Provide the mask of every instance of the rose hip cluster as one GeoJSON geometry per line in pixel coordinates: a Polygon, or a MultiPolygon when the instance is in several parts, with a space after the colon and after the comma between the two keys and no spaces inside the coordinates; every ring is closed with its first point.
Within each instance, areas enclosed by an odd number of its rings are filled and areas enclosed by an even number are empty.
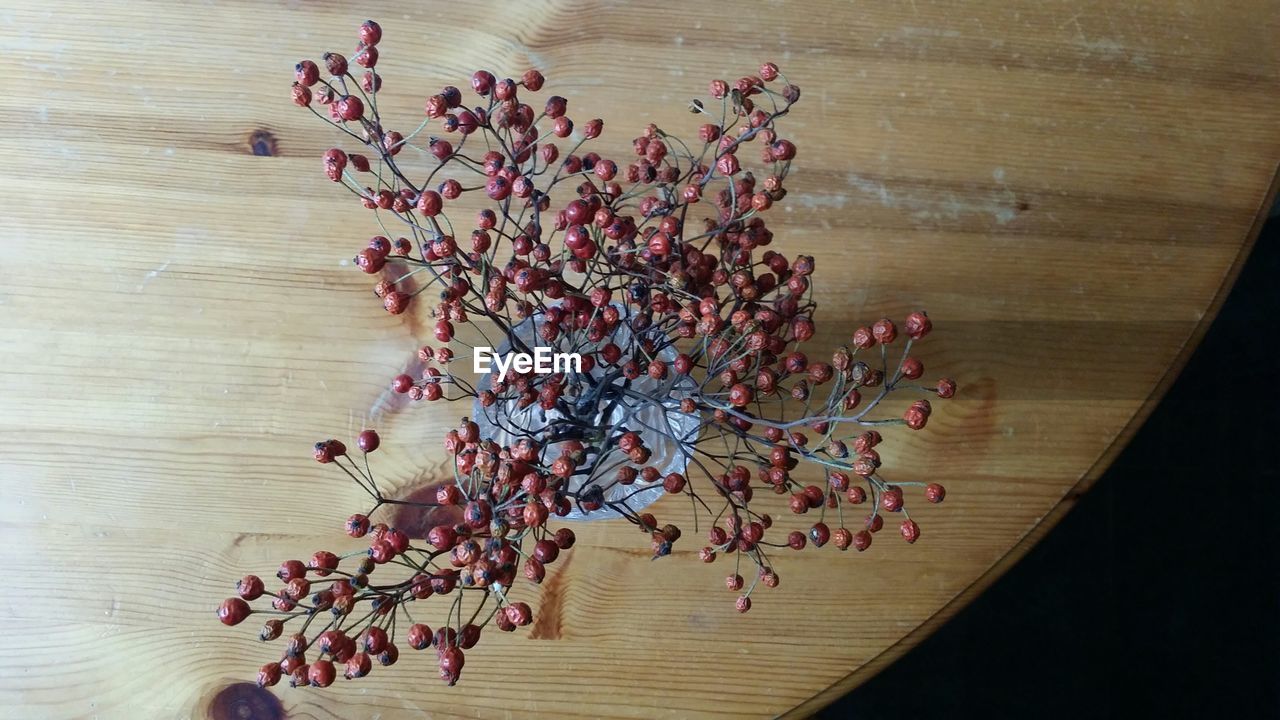
{"type": "Polygon", "coordinates": [[[286,676],[292,686],[327,686],[335,679],[339,665],[348,680],[365,676],[375,664],[390,666],[399,658],[398,637],[415,651],[435,647],[441,678],[451,685],[457,681],[465,661],[464,651],[478,643],[483,628],[491,623],[506,633],[533,621],[529,604],[506,599],[519,571],[532,583],[541,583],[547,567],[576,542],[571,529],[548,530],[547,483],[531,466],[532,448],[523,446],[504,453],[491,445],[480,444],[477,424],[465,420],[459,429],[449,433],[449,444],[477,446],[465,479],[439,487],[433,500],[421,502],[386,498],[369,470],[367,456],[381,446],[377,431],[363,430],[356,440],[364,461],[357,462],[338,439],[315,444],[315,460],[341,468],[376,501],[371,510],[348,517],[343,528],[349,537],[367,539],[367,548],[340,555],[322,549],[307,560],[285,560],[275,575],[283,585],[271,591],[260,577],[248,574],[237,583],[237,596],[224,601],[217,612],[222,622],[234,626],[256,612],[269,615],[258,635],[264,642],[281,638],[294,621],[300,623],[288,637],[282,658],[259,669],[259,684],[269,687],[286,676]],[[457,522],[437,524],[420,541],[370,517],[385,504],[449,510],[457,522]],[[433,631],[427,624],[413,621],[409,604],[437,597],[450,603],[446,622],[433,631]],[[252,610],[249,602],[262,599],[271,609],[252,610]],[[386,571],[373,575],[384,566],[399,573],[383,582],[386,571]],[[340,569],[343,560],[355,560],[354,566],[340,569]],[[403,636],[396,628],[403,621],[403,636]]]}
{"type": "Polygon", "coordinates": [[[405,313],[417,297],[430,298],[435,342],[418,350],[421,370],[395,376],[391,388],[415,401],[467,400],[511,441],[498,444],[467,417],[443,439],[456,477],[426,503],[387,498],[374,480],[366,456],[380,445],[371,429],[357,438],[364,462],[357,462],[337,439],[316,444],[316,460],[339,467],[370,494],[374,507],[347,520],[346,532],[370,545],[343,557],[325,551],[280,567],[281,588],[268,593],[259,577],[247,576],[218,612],[224,623],[237,624],[253,613],[269,614],[260,636],[276,640],[296,621],[282,658],[260,670],[261,684],[329,685],[340,663],[349,679],[397,661],[397,638],[415,649],[436,648],[442,679],[456,683],[468,650],[490,623],[507,632],[532,621],[529,605],[508,598],[519,575],[536,584],[575,535],[546,527],[549,517],[601,512],[623,517],[649,536],[654,559],[671,554],[683,531],[637,505],[646,490],[681,496],[710,519],[699,558],[732,562],[726,582],[741,613],[750,609],[755,588],[779,585],[774,556],[811,545],[866,550],[889,517],[909,544],[922,533],[907,511],[906,488],[917,488],[930,503],[942,502],[946,491],[937,483],[888,481],[881,475],[881,431],[896,426],[922,430],[933,411],[928,397],[951,398],[957,386],[950,378],[923,383],[924,367],[911,348],[933,329],[927,314],[913,311],[900,326],[887,319],[853,330],[848,344],[819,359],[799,349],[814,336],[813,257],[777,253],[763,215],[787,194],[784,184],[798,149],[776,127],[801,97],[772,62],[735,81],[712,80],[709,101],[693,100],[688,107],[701,124],[691,144],[651,124],[632,140],[632,156],[618,161],[582,148],[604,129],[600,119],[574,123],[565,97],[551,96],[537,106],[529,100],[546,82],[536,69],[515,80],[480,70],[471,77],[472,104],[452,85],[425,99],[423,122],[405,134],[384,126],[377,102],[383,79],[375,72],[382,29],[371,20],[360,26],[354,64],[335,52],[297,65],[292,99],[338,129],[355,147],[324,152],[323,172],[373,212],[383,230],[354,257],[390,314],[405,313]],[[532,371],[470,380],[455,363],[472,349],[457,330],[467,324],[488,341],[495,334],[510,348],[529,350],[517,327],[533,322],[539,343],[581,354],[582,369],[540,375],[532,371]],[[370,517],[388,505],[415,505],[442,516],[421,542],[370,517]],[[652,406],[700,419],[696,436],[676,437],[640,417],[652,406]],[[437,596],[450,602],[446,622],[434,630],[411,619],[415,602],[437,596]],[[791,514],[817,516],[797,527],[757,508],[756,491],[784,495],[791,514]],[[677,448],[683,471],[664,471],[652,462],[658,442],[677,448]],[[884,416],[885,399],[899,390],[918,396],[897,414],[884,416]],[[804,484],[793,474],[802,463],[821,468],[824,484],[804,484]],[[481,197],[483,209],[464,222],[459,207],[481,197]]]}

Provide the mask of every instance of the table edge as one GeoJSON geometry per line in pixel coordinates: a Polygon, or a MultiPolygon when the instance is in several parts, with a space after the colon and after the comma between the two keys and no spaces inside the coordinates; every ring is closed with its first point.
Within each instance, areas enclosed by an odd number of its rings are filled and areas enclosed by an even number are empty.
{"type": "Polygon", "coordinates": [[[1251,253],[1280,187],[1280,160],[1273,164],[1271,181],[1259,203],[1251,226],[1208,307],[1170,365],[1139,408],[1098,458],[1042,519],[1038,522],[984,572],[932,615],[896,642],[842,678],[793,708],[776,717],[786,720],[807,718],[865,682],[924,640],[991,585],[1015,564],[1068,513],[1127,445],[1165,395],[1198,347],[1235,283],[1244,264],[1251,253]]]}

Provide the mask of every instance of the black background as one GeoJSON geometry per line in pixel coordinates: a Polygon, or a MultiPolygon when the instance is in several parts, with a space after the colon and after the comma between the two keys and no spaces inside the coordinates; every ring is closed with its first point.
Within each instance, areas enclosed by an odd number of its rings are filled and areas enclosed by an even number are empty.
{"type": "Polygon", "coordinates": [[[1280,414],[1276,403],[1280,365],[1276,358],[1280,288],[1280,220],[1273,211],[1223,308],[1178,379],[1118,459],[1050,534],[987,591],[899,661],[822,712],[818,718],[911,718],[1280,717],[1280,632],[1277,565],[1280,530],[1280,479],[1274,458],[1280,446],[1280,414]]]}

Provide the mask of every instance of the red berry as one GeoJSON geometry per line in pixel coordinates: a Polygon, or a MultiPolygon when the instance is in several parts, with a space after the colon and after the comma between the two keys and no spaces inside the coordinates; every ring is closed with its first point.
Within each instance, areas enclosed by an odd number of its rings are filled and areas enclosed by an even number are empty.
{"type": "Polygon", "coordinates": [[[284,582],[297,578],[305,577],[306,571],[306,566],[301,560],[288,560],[282,563],[277,573],[277,577],[284,582]]]}
{"type": "Polygon", "coordinates": [[[384,564],[394,558],[396,554],[394,547],[388,542],[384,540],[378,540],[371,543],[368,553],[369,557],[377,564],[384,564]]]}
{"type": "Polygon", "coordinates": [[[890,487],[881,494],[881,505],[885,511],[892,512],[898,512],[904,505],[903,494],[900,488],[894,487],[890,487]]]}
{"type": "Polygon", "coordinates": [[[270,619],[265,622],[259,633],[259,639],[265,642],[277,639],[281,636],[284,626],[282,621],[278,619],[270,619]]]}
{"type": "Polygon", "coordinates": [[[851,341],[854,346],[863,349],[867,349],[876,345],[876,338],[871,328],[865,327],[860,327],[853,333],[851,341]]]}
{"type": "Polygon", "coordinates": [[[416,205],[417,209],[426,216],[433,217],[437,215],[441,212],[443,205],[442,196],[434,190],[426,190],[419,195],[416,205]]]}
{"type": "Polygon", "coordinates": [[[377,432],[371,429],[366,429],[359,434],[357,438],[357,445],[363,452],[368,453],[375,451],[380,445],[380,438],[377,432]]]}
{"type": "Polygon", "coordinates": [[[527,603],[521,602],[509,604],[504,610],[509,620],[517,626],[527,626],[532,620],[532,612],[530,607],[527,603]]]}
{"type": "Polygon", "coordinates": [[[257,575],[246,575],[237,582],[237,591],[241,598],[248,601],[252,601],[261,597],[264,591],[264,583],[257,575]]]}
{"type": "Polygon", "coordinates": [[[364,248],[357,253],[354,260],[356,265],[363,271],[368,274],[374,274],[382,270],[385,265],[386,259],[386,253],[380,253],[373,248],[364,248]]]}
{"type": "Polygon", "coordinates": [[[534,544],[534,558],[544,565],[552,563],[557,559],[560,550],[558,545],[551,540],[543,539],[534,544]]]}
{"type": "Polygon", "coordinates": [[[869,515],[866,520],[866,526],[869,531],[873,533],[879,532],[883,527],[883,517],[877,513],[873,515],[869,515]]]}
{"type": "Polygon", "coordinates": [[[348,70],[348,64],[346,58],[342,55],[337,53],[327,52],[322,58],[329,73],[335,76],[342,76],[346,74],[348,70]]]}
{"type": "Polygon", "coordinates": [[[377,659],[380,665],[385,666],[389,666],[394,665],[397,661],[399,656],[398,651],[398,647],[393,643],[389,642],[386,647],[382,652],[377,654],[377,659]]]}
{"type": "Polygon", "coordinates": [[[907,357],[902,362],[901,373],[904,378],[913,380],[921,377],[924,372],[924,367],[921,361],[913,357],[907,357]]]}
{"type": "Polygon", "coordinates": [[[364,113],[364,109],[363,102],[357,97],[348,95],[340,99],[336,104],[336,113],[341,120],[348,121],[354,121],[360,119],[364,113]]]}
{"type": "Polygon", "coordinates": [[[362,633],[361,637],[363,648],[366,652],[375,655],[382,652],[387,646],[388,640],[386,631],[381,628],[376,626],[371,626],[362,633]]]}
{"type": "Polygon", "coordinates": [[[334,681],[336,673],[333,663],[328,660],[318,660],[310,664],[308,672],[308,677],[310,685],[316,687],[328,687],[334,681]]]}
{"type": "Polygon", "coordinates": [[[928,334],[932,328],[932,323],[926,314],[921,311],[917,311],[908,315],[904,323],[904,331],[908,337],[918,340],[928,334]]]}
{"type": "Polygon", "coordinates": [[[481,627],[474,624],[469,623],[463,627],[459,637],[459,647],[465,650],[473,647],[478,643],[482,631],[481,627]]]}
{"type": "Polygon", "coordinates": [[[925,489],[925,496],[928,501],[932,503],[940,503],[944,500],[946,493],[944,486],[937,483],[929,483],[925,489]]]}
{"type": "Polygon", "coordinates": [[[269,663],[262,666],[259,671],[257,681],[257,685],[264,688],[273,686],[277,684],[281,676],[281,665],[278,663],[269,663]]]}
{"type": "Polygon", "coordinates": [[[331,572],[337,568],[339,563],[339,558],[332,552],[322,550],[314,553],[311,559],[309,567],[314,570],[316,575],[322,577],[328,576],[331,572]]]}
{"type": "Polygon", "coordinates": [[[348,535],[354,538],[359,538],[364,536],[370,530],[370,521],[368,517],[362,514],[353,514],[346,520],[345,529],[348,535]]]}
{"type": "Polygon", "coordinates": [[[449,646],[442,649],[439,657],[440,677],[450,686],[455,685],[465,664],[465,658],[461,649],[455,646],[449,646]]]}
{"type": "Polygon", "coordinates": [[[536,584],[540,584],[545,577],[545,566],[535,558],[524,561],[523,571],[526,579],[536,584]]]}
{"type": "Polygon", "coordinates": [[[903,538],[909,543],[914,543],[920,537],[920,528],[913,520],[904,520],[900,526],[900,531],[903,538]]]}
{"type": "Polygon", "coordinates": [[[382,30],[379,24],[372,20],[366,20],[360,27],[358,31],[358,37],[360,42],[370,46],[376,45],[382,39],[382,30]]]}
{"type": "Polygon", "coordinates": [[[809,536],[815,547],[822,547],[827,543],[831,535],[829,527],[824,522],[820,522],[813,525],[809,532],[809,536]]]}
{"type": "Polygon", "coordinates": [[[439,550],[447,550],[452,548],[457,539],[457,535],[452,528],[442,525],[432,528],[428,533],[428,542],[439,550]]]}
{"type": "Polygon", "coordinates": [[[250,613],[250,609],[248,603],[243,599],[239,597],[234,597],[224,600],[217,610],[217,614],[221,622],[226,625],[231,626],[237,625],[248,617],[250,613]]]}
{"type": "Polygon", "coordinates": [[[421,623],[417,623],[410,626],[408,633],[408,643],[410,647],[416,650],[423,650],[431,645],[432,632],[429,626],[421,623]]]}
{"type": "Polygon", "coordinates": [[[312,60],[304,60],[295,65],[295,77],[297,82],[303,86],[309,87],[315,84],[319,79],[319,68],[312,60]]]}
{"type": "Polygon", "coordinates": [[[876,341],[885,344],[893,342],[897,335],[897,331],[896,327],[888,318],[877,321],[872,327],[872,333],[876,341]]]}
{"type": "Polygon", "coordinates": [[[523,74],[522,81],[525,87],[531,91],[536,92],[542,88],[545,81],[544,75],[535,69],[530,69],[523,74]]]}
{"type": "Polygon", "coordinates": [[[570,528],[561,528],[554,534],[554,541],[561,550],[568,550],[574,546],[576,539],[576,535],[570,528]]]}
{"type": "Polygon", "coordinates": [[[414,381],[412,377],[406,374],[402,374],[397,376],[393,379],[392,388],[394,392],[401,394],[409,392],[410,388],[414,386],[414,381]]]}
{"type": "Polygon", "coordinates": [[[478,70],[472,75],[471,82],[472,88],[474,92],[481,96],[487,96],[492,90],[496,80],[494,75],[490,72],[482,70],[478,70]]]}
{"type": "Polygon", "coordinates": [[[377,64],[379,53],[375,46],[359,43],[354,58],[357,63],[363,67],[372,68],[377,64]]]}
{"type": "Polygon", "coordinates": [[[930,415],[931,409],[927,401],[923,400],[918,400],[913,403],[903,415],[903,419],[905,423],[910,429],[919,430],[925,426],[930,415]]]}
{"type": "Polygon", "coordinates": [[[349,679],[353,679],[364,677],[370,671],[372,664],[370,656],[363,652],[358,652],[346,661],[344,676],[349,679]]]}

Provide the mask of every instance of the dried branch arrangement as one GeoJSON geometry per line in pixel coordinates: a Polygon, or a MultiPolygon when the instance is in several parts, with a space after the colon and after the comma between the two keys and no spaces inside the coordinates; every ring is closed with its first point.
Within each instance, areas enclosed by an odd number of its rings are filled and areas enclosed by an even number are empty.
{"type": "Polygon", "coordinates": [[[756,590],[779,585],[779,556],[814,545],[866,551],[887,520],[909,544],[921,535],[907,508],[907,490],[937,504],[946,492],[936,483],[886,481],[877,447],[890,429],[921,430],[930,419],[930,398],[951,398],[957,386],[950,378],[923,383],[924,366],[910,351],[932,328],[924,312],[852,329],[849,344],[814,359],[798,348],[815,335],[814,258],[777,252],[764,215],[787,196],[785,183],[798,149],[778,129],[801,95],[772,62],[733,82],[713,80],[707,100],[689,104],[698,125],[696,140],[688,143],[651,124],[632,140],[633,155],[617,162],[586,148],[604,129],[600,118],[575,123],[563,96],[532,104],[545,79],[534,69],[515,80],[479,70],[472,76],[473,106],[455,86],[425,98],[425,120],[407,135],[387,127],[377,105],[383,79],[375,72],[382,29],[364,22],[351,60],[334,52],[297,65],[293,101],[335,127],[350,147],[324,152],[323,173],[375,214],[382,229],[355,257],[387,311],[399,315],[417,303],[430,303],[436,343],[419,349],[422,372],[394,377],[391,388],[414,401],[468,400],[473,408],[442,440],[456,477],[425,502],[389,498],[375,480],[368,458],[381,444],[374,429],[359,434],[354,453],[336,439],[316,444],[315,459],[339,468],[370,495],[370,507],[346,519],[346,534],[368,540],[368,548],[342,556],[326,551],[280,565],[274,590],[257,576],[245,576],[217,612],[226,625],[265,615],[261,640],[286,639],[282,658],[260,668],[259,684],[330,685],[340,669],[350,679],[398,661],[398,641],[416,650],[435,647],[441,678],[452,686],[485,628],[508,632],[532,622],[531,606],[514,598],[519,582],[541,583],[549,565],[575,544],[572,529],[547,525],[552,518],[622,518],[646,534],[656,560],[680,542],[698,544],[700,560],[730,564],[725,582],[740,613],[750,610],[756,590]],[[453,511],[420,539],[373,519],[397,504],[453,511]],[[702,542],[683,537],[681,526],[645,510],[662,494],[684,497],[702,542]],[[791,513],[817,517],[793,528],[752,505],[757,492],[785,495],[791,513]],[[433,629],[411,617],[424,600],[448,604],[447,621],[433,629]],[[802,462],[822,467],[826,484],[800,484],[792,473],[802,462]],[[402,161],[414,153],[430,167],[424,177],[411,178],[402,161]],[[499,367],[476,379],[474,360],[488,350],[499,367]],[[484,198],[484,209],[465,219],[458,209],[463,199],[484,198]],[[463,326],[490,348],[464,340],[463,326]],[[890,397],[908,396],[892,411],[890,397]]]}

